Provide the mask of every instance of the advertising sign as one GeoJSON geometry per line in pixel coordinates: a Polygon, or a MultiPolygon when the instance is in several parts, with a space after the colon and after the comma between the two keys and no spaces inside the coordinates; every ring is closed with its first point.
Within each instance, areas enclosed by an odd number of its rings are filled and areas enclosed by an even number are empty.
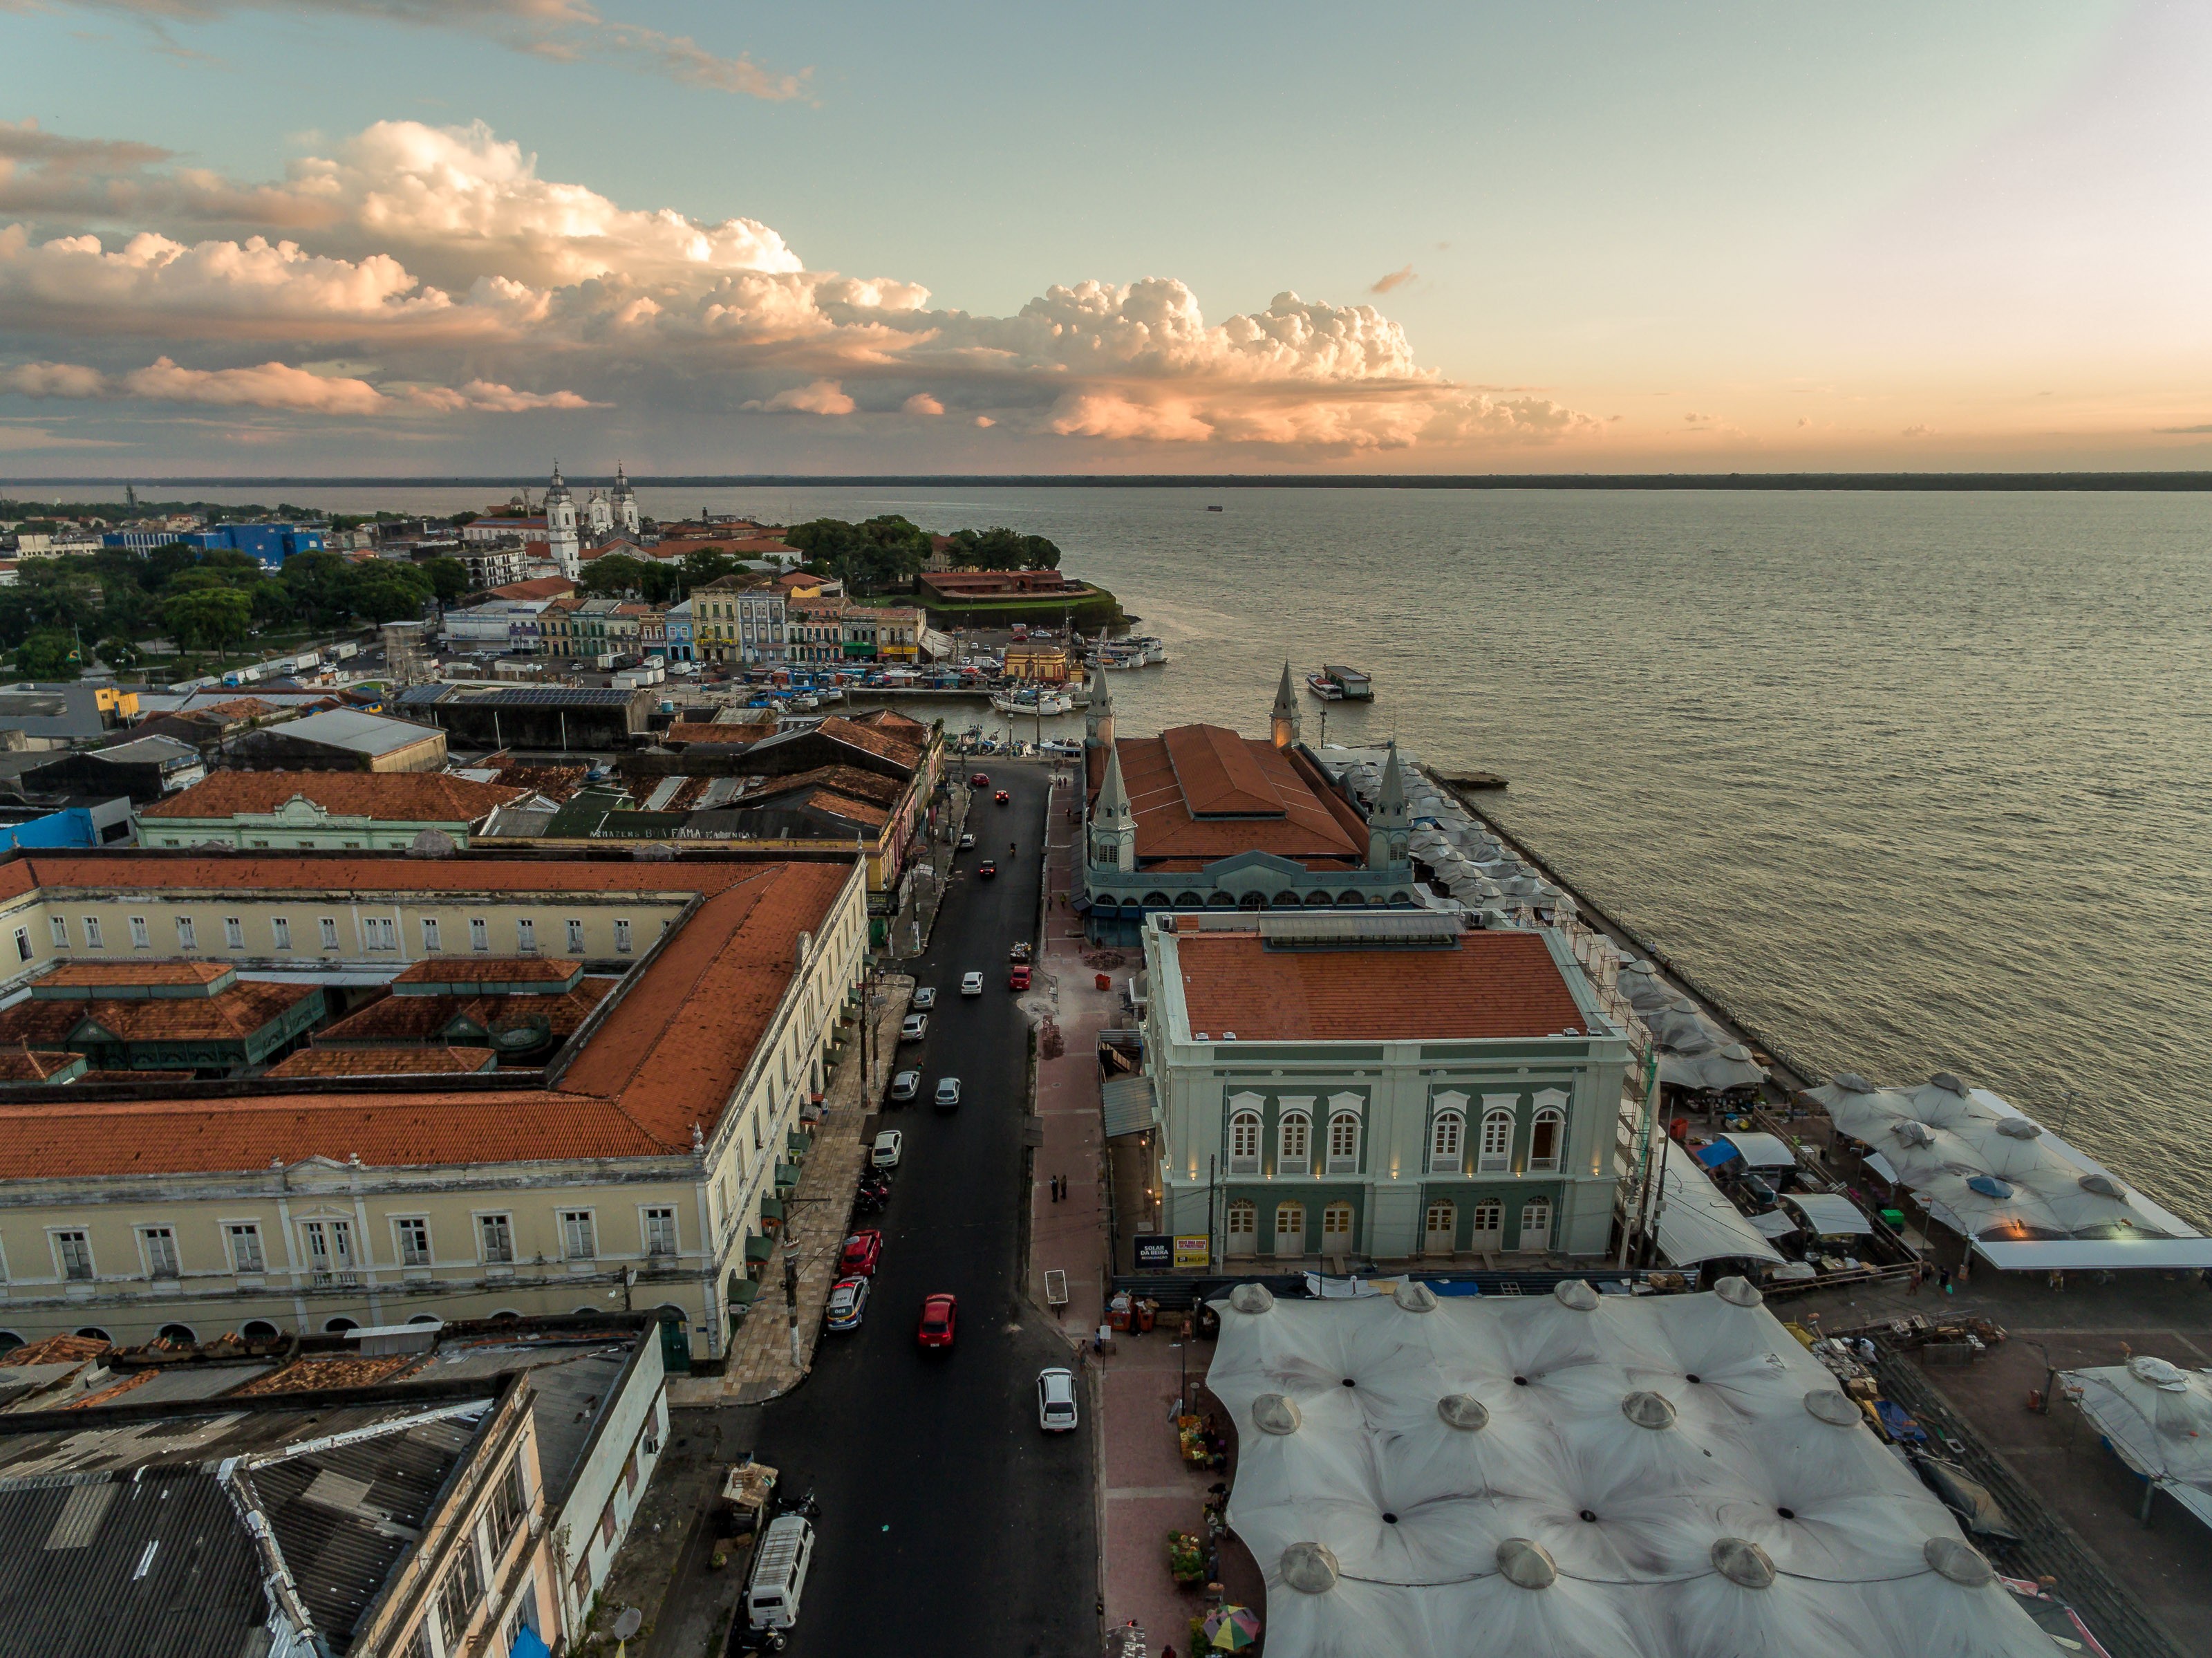
{"type": "Polygon", "coordinates": [[[1192,1267],[1203,1269],[1210,1265],[1210,1240],[1206,1234],[1176,1235],[1173,1241],[1175,1266],[1179,1268],[1192,1267]]]}
{"type": "Polygon", "coordinates": [[[1178,1241],[1164,1234],[1138,1234],[1133,1240],[1135,1270],[1139,1271],[1168,1270],[1175,1262],[1178,1241]]]}

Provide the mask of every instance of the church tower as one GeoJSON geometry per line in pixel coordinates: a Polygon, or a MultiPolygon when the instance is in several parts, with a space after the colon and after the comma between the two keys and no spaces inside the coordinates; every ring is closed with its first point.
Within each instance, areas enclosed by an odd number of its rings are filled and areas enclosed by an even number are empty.
{"type": "Polygon", "coordinates": [[[1409,812],[1395,741],[1389,745],[1375,807],[1368,817],[1370,840],[1365,866],[1371,870],[1383,870],[1408,862],[1409,812]]]}
{"type": "Polygon", "coordinates": [[[1105,669],[1102,663],[1093,667],[1088,693],[1089,700],[1085,720],[1085,747],[1113,747],[1115,723],[1111,694],[1105,669]]]}
{"type": "Polygon", "coordinates": [[[1293,687],[1290,664],[1285,660],[1271,717],[1271,741],[1279,749],[1286,749],[1297,744],[1300,734],[1300,714],[1293,687]]]}
{"type": "Polygon", "coordinates": [[[544,500],[550,554],[562,575],[573,581],[581,575],[581,546],[576,503],[563,479],[556,461],[544,500]]]}
{"type": "Polygon", "coordinates": [[[1093,868],[1111,869],[1125,874],[1134,872],[1136,825],[1118,759],[1118,751],[1109,746],[1104,777],[1091,814],[1089,862],[1093,868]]]}
{"type": "Polygon", "coordinates": [[[611,505],[615,532],[623,536],[634,539],[641,533],[641,515],[635,493],[622,463],[618,461],[617,478],[613,487],[611,505]]]}

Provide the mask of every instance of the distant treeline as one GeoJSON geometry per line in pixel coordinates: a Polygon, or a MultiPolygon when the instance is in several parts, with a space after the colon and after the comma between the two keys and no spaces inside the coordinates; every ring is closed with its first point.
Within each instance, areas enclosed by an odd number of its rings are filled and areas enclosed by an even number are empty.
{"type": "MultiPolygon", "coordinates": [[[[1464,490],[2094,491],[2212,491],[2212,470],[2124,472],[1807,472],[1345,475],[1031,474],[679,475],[630,477],[635,486],[696,488],[761,487],[1160,488],[1204,490],[1259,488],[1464,490]]],[[[329,476],[289,478],[183,478],[151,480],[163,488],[432,488],[512,489],[512,477],[477,476],[362,477],[329,476]]],[[[20,480],[16,486],[82,487],[86,482],[121,483],[119,479],[20,480]]],[[[604,486],[614,480],[579,476],[569,479],[574,486],[604,486]]]]}

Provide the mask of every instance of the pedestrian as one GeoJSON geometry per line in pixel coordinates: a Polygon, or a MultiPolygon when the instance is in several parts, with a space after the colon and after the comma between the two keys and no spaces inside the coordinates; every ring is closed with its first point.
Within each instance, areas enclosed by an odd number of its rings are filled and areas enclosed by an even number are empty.
{"type": "Polygon", "coordinates": [[[1952,1276],[1950,1268],[1947,1265],[1939,1268],[1938,1276],[1939,1285],[1943,1294],[1948,1295],[1952,1293],[1952,1276]]]}
{"type": "Polygon", "coordinates": [[[1909,1275],[1905,1292],[1907,1295],[1917,1295],[1920,1288],[1924,1272],[1924,1265],[1916,1262],[1909,1275]]]}

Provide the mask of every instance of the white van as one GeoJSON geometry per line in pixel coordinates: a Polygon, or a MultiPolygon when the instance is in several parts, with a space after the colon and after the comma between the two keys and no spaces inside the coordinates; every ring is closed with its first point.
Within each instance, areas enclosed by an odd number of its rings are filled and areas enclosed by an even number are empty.
{"type": "Polygon", "coordinates": [[[814,1530],[803,1515],[781,1515],[769,1524],[758,1546],[744,1603],[749,1626],[754,1630],[785,1630],[795,1626],[814,1541],[814,1530]]]}

